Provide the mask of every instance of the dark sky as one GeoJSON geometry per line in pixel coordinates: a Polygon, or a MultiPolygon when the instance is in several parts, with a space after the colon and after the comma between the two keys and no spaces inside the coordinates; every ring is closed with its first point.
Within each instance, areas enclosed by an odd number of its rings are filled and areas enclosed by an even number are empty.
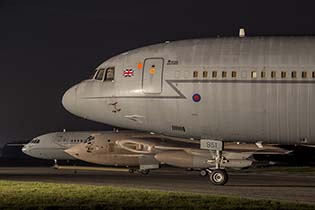
{"type": "Polygon", "coordinates": [[[146,45],[171,40],[217,36],[233,36],[238,34],[238,28],[243,25],[247,31],[247,35],[306,35],[315,34],[315,8],[311,1],[294,1],[290,0],[282,1],[275,0],[271,1],[240,1],[209,0],[205,1],[191,0],[167,0],[163,1],[140,0],[124,1],[120,0],[110,1],[101,0],[97,1],[89,0],[82,1],[76,0],[0,0],[0,92],[1,96],[0,111],[0,141],[12,141],[27,140],[43,133],[54,131],[61,131],[64,127],[68,130],[100,130],[109,128],[104,125],[90,122],[73,116],[65,111],[61,104],[61,98],[66,89],[72,85],[88,77],[92,70],[105,60],[124,51],[146,45]]]}

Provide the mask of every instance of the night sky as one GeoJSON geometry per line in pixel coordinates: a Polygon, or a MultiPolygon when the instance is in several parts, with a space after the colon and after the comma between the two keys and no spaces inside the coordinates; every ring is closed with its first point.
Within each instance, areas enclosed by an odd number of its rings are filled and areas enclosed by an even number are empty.
{"type": "Polygon", "coordinates": [[[64,127],[68,130],[106,130],[108,126],[92,122],[78,118],[65,111],[61,104],[61,98],[66,89],[84,79],[101,63],[112,56],[128,50],[146,45],[172,40],[221,36],[237,36],[239,27],[245,27],[248,36],[267,35],[310,35],[315,34],[315,8],[311,1],[253,1],[230,1],[219,0],[215,1],[181,0],[154,1],[148,0],[116,1],[42,0],[0,0],[0,92],[1,96],[0,111],[0,142],[26,141],[41,134],[54,131],[61,131],[64,127]]]}

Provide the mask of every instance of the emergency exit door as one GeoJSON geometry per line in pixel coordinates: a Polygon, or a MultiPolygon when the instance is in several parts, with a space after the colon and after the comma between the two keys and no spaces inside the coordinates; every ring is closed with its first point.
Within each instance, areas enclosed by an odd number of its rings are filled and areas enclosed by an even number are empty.
{"type": "Polygon", "coordinates": [[[163,73],[164,59],[162,58],[147,58],[149,59],[145,59],[144,63],[143,72],[142,84],[143,92],[146,93],[152,93],[157,94],[162,92],[163,73]]]}

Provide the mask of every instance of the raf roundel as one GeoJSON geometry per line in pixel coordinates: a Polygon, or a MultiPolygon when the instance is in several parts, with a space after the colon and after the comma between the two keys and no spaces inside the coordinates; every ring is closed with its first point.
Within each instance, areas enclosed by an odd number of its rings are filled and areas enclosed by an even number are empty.
{"type": "Polygon", "coordinates": [[[198,94],[194,94],[192,97],[193,101],[196,102],[200,102],[201,100],[201,96],[198,94]]]}

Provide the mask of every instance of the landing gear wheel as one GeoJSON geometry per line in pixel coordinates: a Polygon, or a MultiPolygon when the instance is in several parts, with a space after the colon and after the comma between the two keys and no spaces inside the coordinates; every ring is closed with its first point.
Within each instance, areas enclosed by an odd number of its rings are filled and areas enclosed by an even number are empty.
{"type": "Polygon", "coordinates": [[[207,171],[203,169],[203,170],[200,171],[200,176],[204,177],[208,175],[208,172],[207,171]]]}
{"type": "Polygon", "coordinates": [[[127,171],[131,174],[134,174],[135,172],[135,170],[131,168],[127,171]]]}
{"type": "Polygon", "coordinates": [[[148,175],[150,171],[151,170],[141,170],[140,173],[144,175],[148,175]]]}
{"type": "Polygon", "coordinates": [[[210,175],[210,181],[215,185],[224,185],[228,180],[228,175],[226,171],[227,170],[221,169],[217,169],[213,171],[212,172],[210,175]]]}

